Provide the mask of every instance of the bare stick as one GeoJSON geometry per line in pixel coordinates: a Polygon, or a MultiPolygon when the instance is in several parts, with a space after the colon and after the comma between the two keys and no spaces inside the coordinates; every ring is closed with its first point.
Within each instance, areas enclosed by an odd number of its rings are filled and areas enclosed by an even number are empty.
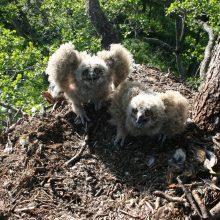
{"type": "Polygon", "coordinates": [[[183,184],[182,181],[178,175],[177,180],[181,187],[183,191],[184,192],[187,199],[196,213],[201,217],[201,215],[195,203],[191,194],[190,193],[183,184]]]}
{"type": "Polygon", "coordinates": [[[129,213],[123,210],[119,209],[120,212],[133,218],[140,218],[140,216],[137,216],[129,213]]]}
{"type": "Polygon", "coordinates": [[[218,203],[210,210],[210,214],[214,217],[220,216],[220,202],[218,203]]]}
{"type": "Polygon", "coordinates": [[[36,206],[32,206],[30,207],[26,207],[18,209],[20,208],[18,208],[13,211],[15,212],[21,212],[33,210],[37,207],[36,206]]]}
{"type": "Polygon", "coordinates": [[[195,190],[193,190],[192,193],[193,197],[197,203],[200,209],[202,216],[203,219],[208,219],[209,216],[207,211],[206,207],[202,201],[197,191],[195,190]]]}
{"type": "Polygon", "coordinates": [[[155,208],[156,210],[160,207],[161,197],[157,197],[155,203],[155,208]]]}
{"type": "Polygon", "coordinates": [[[175,202],[184,203],[187,201],[183,198],[179,197],[175,197],[164,193],[165,192],[159,191],[154,191],[153,193],[154,195],[165,199],[171,202],[175,202]]]}
{"type": "MultiPolygon", "coordinates": [[[[216,134],[212,139],[213,143],[219,148],[220,148],[220,141],[219,141],[216,139],[218,138],[216,134]]],[[[218,134],[220,134],[219,132],[218,134]]],[[[219,136],[220,138],[220,135],[219,136]]]]}
{"type": "Polygon", "coordinates": [[[84,150],[86,149],[87,145],[88,136],[86,135],[84,140],[82,144],[82,146],[80,150],[76,155],[66,162],[65,163],[66,166],[72,163],[75,163],[81,156],[84,150]]]}

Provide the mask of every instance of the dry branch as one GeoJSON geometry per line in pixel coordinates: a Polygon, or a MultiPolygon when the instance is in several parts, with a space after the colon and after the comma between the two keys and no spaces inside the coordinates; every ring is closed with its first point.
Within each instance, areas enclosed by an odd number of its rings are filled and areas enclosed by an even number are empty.
{"type": "Polygon", "coordinates": [[[211,27],[209,27],[207,23],[201,20],[197,20],[198,24],[200,24],[203,28],[208,34],[209,38],[208,43],[205,49],[204,56],[204,58],[202,62],[201,61],[200,74],[200,78],[202,79],[204,78],[206,74],[211,60],[212,52],[213,49],[215,44],[215,41],[217,37],[217,35],[216,35],[211,27]]]}
{"type": "Polygon", "coordinates": [[[120,209],[119,211],[124,214],[129,216],[133,218],[140,218],[140,217],[132,214],[120,209]]]}
{"type": "Polygon", "coordinates": [[[86,149],[87,145],[88,136],[86,135],[85,139],[82,144],[81,148],[78,153],[69,160],[66,162],[65,163],[66,166],[70,165],[68,164],[72,164],[75,163],[78,159],[79,161],[79,159],[84,151],[86,149]]]}
{"type": "Polygon", "coordinates": [[[200,197],[197,191],[195,190],[193,190],[192,193],[193,197],[197,203],[200,209],[202,216],[203,219],[208,219],[209,216],[207,211],[206,207],[200,197]]]}
{"type": "Polygon", "coordinates": [[[183,198],[179,197],[175,197],[167,194],[161,191],[154,191],[153,193],[154,195],[165,199],[169,201],[170,202],[176,202],[183,203],[187,201],[183,198]]]}
{"type": "Polygon", "coordinates": [[[186,188],[182,182],[182,181],[178,175],[177,180],[183,191],[184,192],[187,199],[191,205],[194,211],[201,217],[200,211],[198,209],[195,203],[191,194],[186,188]]]}
{"type": "Polygon", "coordinates": [[[215,218],[219,216],[220,216],[220,202],[218,203],[210,210],[210,214],[215,218]]]}

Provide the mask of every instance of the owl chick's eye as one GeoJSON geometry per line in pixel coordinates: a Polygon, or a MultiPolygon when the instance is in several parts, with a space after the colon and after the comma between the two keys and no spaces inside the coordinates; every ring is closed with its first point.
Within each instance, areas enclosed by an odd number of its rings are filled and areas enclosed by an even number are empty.
{"type": "Polygon", "coordinates": [[[89,74],[89,70],[88,69],[85,69],[82,71],[82,75],[87,76],[89,74]]]}
{"type": "Polygon", "coordinates": [[[98,68],[95,68],[94,71],[97,75],[101,75],[103,73],[102,69],[98,68]]]}
{"type": "Polygon", "coordinates": [[[149,117],[152,116],[152,112],[148,109],[146,109],[144,113],[145,115],[145,117],[149,117]]]}
{"type": "Polygon", "coordinates": [[[139,109],[132,109],[132,113],[135,114],[137,114],[138,110],[139,109]]]}

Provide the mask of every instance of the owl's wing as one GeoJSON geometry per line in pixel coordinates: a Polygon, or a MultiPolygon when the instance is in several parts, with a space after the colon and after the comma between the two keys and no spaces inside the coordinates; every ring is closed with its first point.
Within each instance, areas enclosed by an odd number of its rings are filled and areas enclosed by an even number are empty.
{"type": "Polygon", "coordinates": [[[184,129],[188,114],[188,100],[178,92],[176,91],[169,90],[164,93],[160,93],[159,95],[162,100],[164,103],[165,107],[165,111],[167,120],[168,121],[164,123],[163,129],[165,134],[172,135],[176,134],[181,133],[184,129]]]}
{"type": "Polygon", "coordinates": [[[111,44],[109,52],[105,50],[98,52],[97,56],[104,60],[109,68],[111,72],[114,85],[115,85],[116,88],[120,83],[124,81],[132,71],[133,62],[133,58],[132,55],[126,48],[119,44],[111,44]]]}
{"type": "Polygon", "coordinates": [[[75,75],[74,72],[77,68],[81,61],[81,57],[80,53],[76,50],[75,50],[73,45],[70,43],[65,43],[60,46],[52,55],[49,59],[48,66],[47,65],[46,73],[49,75],[49,79],[50,83],[54,84],[59,87],[59,89],[64,91],[68,88],[70,84],[74,83],[75,79],[75,75]]]}

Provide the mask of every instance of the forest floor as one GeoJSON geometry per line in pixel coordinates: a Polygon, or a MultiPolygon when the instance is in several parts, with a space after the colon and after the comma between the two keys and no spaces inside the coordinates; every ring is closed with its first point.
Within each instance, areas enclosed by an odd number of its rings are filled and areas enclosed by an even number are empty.
{"type": "MultiPolygon", "coordinates": [[[[218,161],[220,154],[219,137],[214,137],[203,134],[190,122],[184,134],[173,139],[165,141],[162,147],[156,138],[141,137],[137,138],[127,137],[124,148],[115,148],[112,144],[117,130],[108,123],[110,116],[107,109],[109,102],[99,111],[95,113],[93,105],[86,106],[86,110],[91,121],[86,127],[74,125],[75,116],[70,106],[63,102],[43,113],[30,117],[23,118],[5,134],[1,137],[0,148],[0,219],[38,219],[47,220],[102,219],[179,219],[213,219],[209,216],[216,216],[220,208],[220,190],[218,180],[220,167],[218,161]],[[207,164],[211,166],[207,169],[207,164]]],[[[143,82],[149,87],[157,91],[164,91],[168,89],[173,89],[179,91],[189,99],[191,108],[195,92],[180,81],[155,69],[137,65],[130,80],[137,80],[143,82]]]]}

